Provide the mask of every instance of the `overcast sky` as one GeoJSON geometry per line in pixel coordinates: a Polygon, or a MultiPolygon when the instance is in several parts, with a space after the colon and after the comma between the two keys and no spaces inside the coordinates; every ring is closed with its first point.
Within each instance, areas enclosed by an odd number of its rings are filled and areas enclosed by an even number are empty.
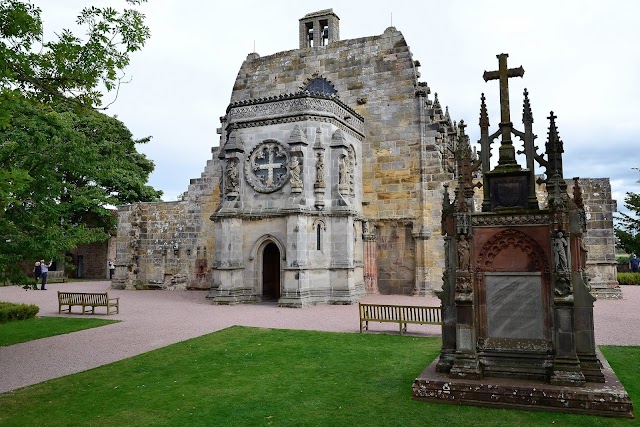
{"type": "MultiPolygon", "coordinates": [[[[331,7],[339,17],[341,40],[382,34],[391,24],[402,32],[415,59],[420,61],[422,79],[438,94],[442,105],[448,105],[453,120],[465,120],[472,142],[478,141],[479,96],[484,91],[490,111],[491,132],[495,131],[499,122],[499,92],[497,81],[483,82],[482,71],[498,69],[497,53],[509,53],[509,67],[524,66],[524,78],[510,79],[511,118],[517,128],[522,129],[522,91],[528,88],[534,117],[534,132],[539,136],[535,144],[543,150],[547,135],[549,111],[554,111],[565,150],[565,177],[609,177],[621,210],[625,192],[640,192],[640,174],[631,168],[640,167],[640,23],[640,2],[629,0],[591,1],[537,0],[533,2],[485,1],[351,1],[347,2],[267,0],[220,1],[151,0],[141,7],[153,35],[141,52],[133,53],[126,77],[132,81],[121,88],[117,101],[106,111],[124,121],[136,138],[152,135],[151,143],[138,147],[157,165],[149,184],[164,191],[164,200],[173,200],[188,188],[189,179],[199,177],[219,140],[216,130],[228,104],[237,73],[246,55],[254,51],[263,56],[298,48],[298,20],[308,13],[331,7]]],[[[83,6],[111,4],[121,8],[125,1],[77,0],[34,0],[42,9],[46,35],[74,25],[75,18],[83,6]]]]}

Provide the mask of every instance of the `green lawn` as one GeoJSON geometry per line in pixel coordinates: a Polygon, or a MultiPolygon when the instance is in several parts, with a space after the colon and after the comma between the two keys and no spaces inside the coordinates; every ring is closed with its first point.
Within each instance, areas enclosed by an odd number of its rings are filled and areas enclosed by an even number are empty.
{"type": "MultiPolygon", "coordinates": [[[[106,366],[0,395],[0,426],[102,426],[106,425],[139,426],[159,425],[246,426],[441,426],[624,426],[639,425],[635,420],[605,418],[537,411],[522,411],[433,404],[411,400],[411,385],[414,379],[439,353],[440,339],[377,334],[350,334],[232,327],[223,331],[186,341],[106,366]]],[[[625,385],[637,384],[640,377],[636,370],[640,347],[605,347],[605,352],[616,370],[629,363],[628,368],[619,370],[619,376],[625,385]]],[[[631,397],[640,402],[637,387],[628,387],[631,397]]]]}
{"type": "Polygon", "coordinates": [[[116,322],[111,320],[51,317],[39,317],[30,319],[7,322],[0,325],[0,347],[47,337],[57,335],[65,334],[81,330],[97,327],[116,322]]]}

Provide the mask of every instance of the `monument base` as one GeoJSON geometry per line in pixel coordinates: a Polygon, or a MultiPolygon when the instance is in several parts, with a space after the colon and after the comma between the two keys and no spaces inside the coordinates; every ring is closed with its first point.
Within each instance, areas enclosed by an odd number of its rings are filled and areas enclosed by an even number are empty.
{"type": "Polygon", "coordinates": [[[437,358],[415,380],[412,389],[413,399],[439,403],[459,404],[531,410],[546,410],[604,416],[633,418],[633,404],[624,388],[602,354],[598,350],[597,355],[603,367],[602,371],[605,377],[605,383],[588,383],[578,387],[560,386],[533,380],[519,380],[488,377],[478,380],[463,378],[451,378],[446,374],[436,372],[437,358]]]}

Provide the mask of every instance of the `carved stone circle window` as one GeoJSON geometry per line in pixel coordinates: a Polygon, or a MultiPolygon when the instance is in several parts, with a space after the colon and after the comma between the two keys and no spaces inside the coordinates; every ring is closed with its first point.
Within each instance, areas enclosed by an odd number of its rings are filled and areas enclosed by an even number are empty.
{"type": "Polygon", "coordinates": [[[289,178],[289,156],[287,151],[281,143],[275,140],[266,140],[256,146],[245,160],[245,171],[246,179],[250,186],[255,190],[262,193],[270,193],[282,188],[289,178]]]}

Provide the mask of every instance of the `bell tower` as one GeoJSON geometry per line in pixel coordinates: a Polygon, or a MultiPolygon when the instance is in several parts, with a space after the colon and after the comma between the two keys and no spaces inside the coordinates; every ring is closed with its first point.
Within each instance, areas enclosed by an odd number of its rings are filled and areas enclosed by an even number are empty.
{"type": "Polygon", "coordinates": [[[310,13],[299,20],[299,35],[300,49],[322,47],[339,40],[339,17],[334,13],[332,9],[327,9],[310,13]]]}

